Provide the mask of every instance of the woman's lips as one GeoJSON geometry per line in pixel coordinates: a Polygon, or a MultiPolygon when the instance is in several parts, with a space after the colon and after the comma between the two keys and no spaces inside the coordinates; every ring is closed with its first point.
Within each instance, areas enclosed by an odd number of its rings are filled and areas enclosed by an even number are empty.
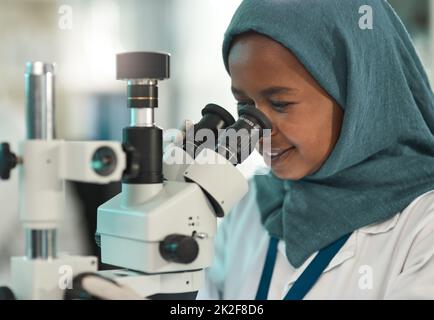
{"type": "Polygon", "coordinates": [[[289,154],[291,154],[293,149],[295,149],[294,145],[290,147],[285,149],[272,149],[271,152],[264,152],[264,156],[271,160],[271,164],[274,165],[283,160],[286,159],[289,154]]]}

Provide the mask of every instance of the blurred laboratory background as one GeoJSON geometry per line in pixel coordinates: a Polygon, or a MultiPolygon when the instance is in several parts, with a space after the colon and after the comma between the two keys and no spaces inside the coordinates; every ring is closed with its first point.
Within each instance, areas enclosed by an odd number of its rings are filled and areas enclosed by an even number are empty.
{"type": "MultiPolygon", "coordinates": [[[[163,128],[180,128],[185,118],[196,122],[201,116],[200,110],[208,103],[213,102],[226,108],[236,117],[236,104],[230,92],[230,79],[224,68],[221,55],[221,45],[225,29],[241,0],[73,0],[65,1],[43,0],[0,0],[0,141],[11,141],[14,150],[18,141],[25,138],[24,117],[24,65],[28,61],[56,62],[56,121],[58,138],[72,140],[89,140],[98,139],[121,140],[121,129],[129,124],[129,115],[126,105],[126,83],[115,80],[115,54],[127,51],[156,51],[171,53],[171,79],[159,83],[160,103],[156,115],[156,123],[163,128]]],[[[68,183],[67,207],[64,224],[60,232],[59,249],[75,254],[99,254],[93,239],[96,226],[96,207],[120,191],[119,182],[104,186],[80,183],[68,183]]],[[[18,194],[17,173],[15,169],[11,181],[0,181],[0,284],[10,284],[9,256],[24,254],[23,236],[18,216],[18,194]]],[[[389,0],[390,4],[394,7],[408,29],[432,82],[434,81],[434,0],[389,0]]],[[[244,169],[247,176],[258,165],[262,165],[260,157],[256,154],[244,169]]]]}

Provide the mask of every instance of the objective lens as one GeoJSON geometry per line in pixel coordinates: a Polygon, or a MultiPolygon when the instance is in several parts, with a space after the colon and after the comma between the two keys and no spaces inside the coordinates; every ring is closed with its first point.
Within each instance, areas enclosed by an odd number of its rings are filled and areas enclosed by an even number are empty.
{"type": "Polygon", "coordinates": [[[98,174],[102,176],[107,176],[113,173],[116,167],[117,161],[116,155],[112,149],[108,147],[99,147],[95,152],[92,158],[91,165],[92,169],[98,174]]]}

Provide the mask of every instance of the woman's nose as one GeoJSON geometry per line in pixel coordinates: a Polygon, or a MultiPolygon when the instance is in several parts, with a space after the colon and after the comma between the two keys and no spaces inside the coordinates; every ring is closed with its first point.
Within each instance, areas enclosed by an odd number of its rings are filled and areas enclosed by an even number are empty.
{"type": "Polygon", "coordinates": [[[256,107],[258,109],[265,115],[270,122],[271,122],[272,126],[271,136],[274,136],[277,132],[277,127],[272,115],[269,109],[270,108],[262,107],[257,104],[256,107]]]}

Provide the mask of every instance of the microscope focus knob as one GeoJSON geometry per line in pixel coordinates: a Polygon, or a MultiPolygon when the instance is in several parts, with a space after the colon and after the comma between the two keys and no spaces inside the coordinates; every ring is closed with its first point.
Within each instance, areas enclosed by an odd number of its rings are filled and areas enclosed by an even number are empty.
{"type": "Polygon", "coordinates": [[[170,54],[166,53],[150,52],[127,52],[125,53],[117,54],[116,59],[116,76],[118,80],[150,79],[161,80],[168,79],[170,76],[170,54]]]}
{"type": "Polygon", "coordinates": [[[199,253],[199,246],[194,237],[177,234],[173,234],[167,236],[160,244],[159,248],[161,256],[167,261],[172,262],[186,264],[193,262],[197,257],[199,253]]]}
{"type": "Polygon", "coordinates": [[[0,146],[0,178],[3,180],[8,180],[10,177],[10,173],[13,168],[17,165],[18,161],[18,159],[16,155],[10,151],[10,145],[7,143],[1,143],[0,146]]]}

